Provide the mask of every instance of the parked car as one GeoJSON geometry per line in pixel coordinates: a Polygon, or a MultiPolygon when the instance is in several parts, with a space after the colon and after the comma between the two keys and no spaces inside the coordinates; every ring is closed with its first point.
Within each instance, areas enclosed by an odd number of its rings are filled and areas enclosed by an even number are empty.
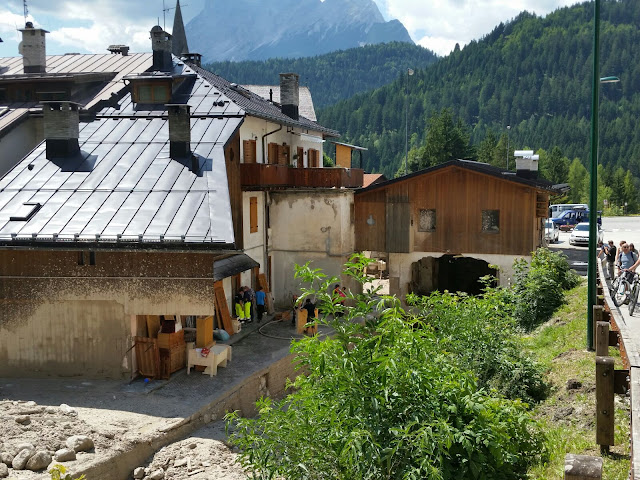
{"type": "MultiPolygon", "coordinates": [[[[561,231],[571,231],[578,223],[589,222],[589,209],[577,209],[567,210],[561,213],[559,217],[555,218],[551,220],[558,225],[561,231]]],[[[598,225],[601,225],[601,212],[598,212],[597,219],[598,225]]]]}
{"type": "Polygon", "coordinates": [[[559,238],[559,231],[560,233],[559,225],[554,222],[550,219],[545,220],[545,240],[550,243],[554,243],[558,242],[559,238]]]}
{"type": "MultiPolygon", "coordinates": [[[[583,222],[576,225],[571,234],[569,241],[570,245],[589,245],[589,222],[583,222]]],[[[598,223],[597,228],[597,242],[603,242],[603,231],[600,225],[598,223]]]]}

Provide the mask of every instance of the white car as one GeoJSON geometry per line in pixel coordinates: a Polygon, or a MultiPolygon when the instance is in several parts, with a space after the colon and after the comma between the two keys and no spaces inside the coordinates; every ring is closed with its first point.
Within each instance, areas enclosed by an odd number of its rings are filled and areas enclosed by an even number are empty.
{"type": "Polygon", "coordinates": [[[560,232],[558,224],[557,224],[550,219],[545,220],[545,240],[550,243],[555,243],[559,241],[559,232],[560,232]]]}
{"type": "MultiPolygon", "coordinates": [[[[589,222],[583,222],[576,225],[571,234],[569,241],[570,245],[583,245],[588,246],[589,242],[589,222]]],[[[603,242],[603,231],[600,225],[597,225],[597,242],[603,242]]]]}

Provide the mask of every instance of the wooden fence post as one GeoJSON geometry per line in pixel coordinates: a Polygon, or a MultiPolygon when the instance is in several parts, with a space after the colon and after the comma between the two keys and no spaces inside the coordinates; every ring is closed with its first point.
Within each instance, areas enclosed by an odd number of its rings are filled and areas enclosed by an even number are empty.
{"type": "Polygon", "coordinates": [[[609,446],[614,445],[614,358],[606,356],[596,356],[596,443],[601,446],[601,451],[609,451],[609,446]]]}
{"type": "MultiPolygon", "coordinates": [[[[600,321],[596,321],[596,333],[595,337],[596,347],[596,356],[608,356],[609,342],[609,328],[610,326],[608,322],[600,321]]],[[[594,319],[595,321],[595,314],[594,319]]]]}
{"type": "Polygon", "coordinates": [[[582,455],[568,454],[565,457],[565,469],[564,480],[602,480],[602,475],[603,461],[601,457],[595,457],[582,455]]]}
{"type": "Polygon", "coordinates": [[[604,307],[601,305],[595,305],[591,308],[593,308],[593,343],[590,347],[595,349],[595,347],[597,340],[597,323],[603,321],[603,317],[604,307]]]}

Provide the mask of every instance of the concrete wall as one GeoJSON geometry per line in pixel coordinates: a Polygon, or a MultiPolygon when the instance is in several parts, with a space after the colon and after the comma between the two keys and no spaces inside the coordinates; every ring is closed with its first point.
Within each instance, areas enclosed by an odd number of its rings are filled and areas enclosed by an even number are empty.
{"type": "Polygon", "coordinates": [[[78,251],[14,251],[2,250],[0,256],[0,376],[46,376],[129,377],[133,364],[132,337],[136,334],[135,315],[214,315],[213,254],[132,253],[128,252],[96,252],[96,265],[77,265],[78,251]]]}
{"type": "Polygon", "coordinates": [[[323,144],[322,135],[317,132],[309,131],[309,135],[300,135],[301,132],[299,128],[294,129],[294,133],[286,133],[292,129],[282,125],[282,130],[267,136],[264,140],[264,145],[262,145],[262,138],[265,134],[273,131],[279,128],[279,124],[248,116],[242,125],[240,131],[240,158],[244,158],[243,146],[243,140],[256,140],[256,163],[268,163],[267,155],[269,151],[265,150],[263,162],[263,148],[268,149],[268,143],[276,143],[281,145],[285,142],[291,146],[291,164],[295,165],[294,155],[297,147],[303,147],[305,152],[304,159],[304,166],[308,168],[308,157],[306,153],[309,148],[319,150],[320,154],[320,166],[322,166],[322,160],[323,144]]]}
{"type": "MultiPolygon", "coordinates": [[[[431,257],[438,258],[445,254],[441,252],[413,252],[411,253],[389,253],[387,268],[388,268],[390,285],[390,294],[404,297],[408,292],[408,286],[411,281],[412,271],[412,264],[425,257],[431,257]]],[[[514,276],[513,263],[516,259],[525,258],[529,263],[532,257],[523,257],[512,255],[480,254],[461,253],[462,256],[486,261],[488,264],[497,266],[499,270],[498,280],[500,285],[510,285],[514,276]]]]}
{"type": "Polygon", "coordinates": [[[44,137],[42,122],[42,118],[31,117],[12,129],[5,135],[0,138],[0,178],[3,176],[42,141],[44,137]]]}
{"type": "MultiPolygon", "coordinates": [[[[294,279],[295,264],[301,265],[310,261],[313,268],[322,268],[326,275],[340,275],[344,264],[354,251],[353,194],[350,190],[305,191],[271,192],[270,216],[271,222],[269,245],[269,253],[272,257],[273,267],[271,287],[277,307],[289,305],[292,295],[299,294],[301,283],[294,279]]],[[[344,278],[341,283],[351,287],[344,278]]]]}

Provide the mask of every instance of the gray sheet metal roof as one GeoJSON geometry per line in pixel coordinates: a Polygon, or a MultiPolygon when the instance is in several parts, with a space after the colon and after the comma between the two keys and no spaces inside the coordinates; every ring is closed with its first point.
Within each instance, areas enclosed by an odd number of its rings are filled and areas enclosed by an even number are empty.
{"type": "Polygon", "coordinates": [[[237,254],[219,260],[215,260],[213,265],[214,277],[214,281],[219,281],[223,279],[251,269],[261,265],[246,254],[237,254]]]}
{"type": "MultiPolygon", "coordinates": [[[[305,86],[299,86],[299,111],[301,115],[315,122],[317,121],[316,115],[310,90],[305,86]]],[[[247,89],[267,100],[269,100],[271,96],[274,102],[280,104],[280,86],[276,85],[272,86],[268,85],[243,85],[243,88],[247,89]]]]}
{"type": "Polygon", "coordinates": [[[238,85],[233,84],[221,77],[213,73],[196,66],[192,64],[188,64],[196,73],[227,96],[248,114],[260,118],[290,126],[322,133],[327,136],[334,137],[340,137],[339,132],[322,126],[315,122],[300,115],[299,120],[295,120],[281,112],[280,108],[270,102],[264,98],[238,85]]]}
{"type": "MultiPolygon", "coordinates": [[[[122,79],[126,75],[143,72],[150,68],[153,63],[152,53],[138,53],[125,56],[117,54],[81,54],[51,55],[46,57],[46,74],[81,73],[103,73],[112,72],[116,74],[85,107],[90,108],[101,100],[109,99],[112,94],[123,88],[122,79]]],[[[0,76],[23,75],[23,60],[21,56],[15,57],[0,57],[0,76]]],[[[44,74],[27,74],[31,77],[42,77],[44,74]]]]}
{"type": "Polygon", "coordinates": [[[144,119],[124,117],[120,118],[101,118],[81,126],[80,139],[81,154],[65,159],[46,160],[44,142],[0,180],[0,243],[70,242],[157,243],[162,242],[233,244],[234,238],[223,146],[239,127],[243,119],[234,117],[212,118],[192,118],[192,150],[199,159],[200,171],[195,173],[190,170],[190,164],[169,158],[168,121],[162,117],[144,119]],[[10,220],[23,208],[25,203],[40,204],[40,208],[26,221],[10,220]]]}

